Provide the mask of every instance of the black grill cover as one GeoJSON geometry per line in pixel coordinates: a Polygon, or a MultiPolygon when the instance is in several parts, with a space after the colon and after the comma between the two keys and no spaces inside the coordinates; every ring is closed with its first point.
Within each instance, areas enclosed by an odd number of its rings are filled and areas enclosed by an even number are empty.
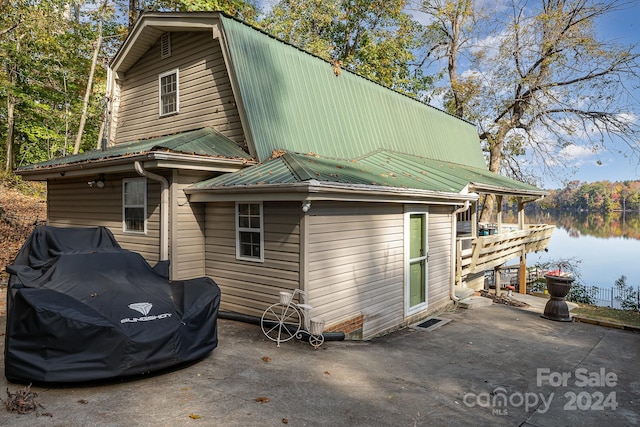
{"type": "Polygon", "coordinates": [[[221,292],[214,281],[205,277],[182,281],[168,281],[168,262],[162,262],[153,268],[138,254],[121,248],[107,228],[60,228],[41,226],[36,228],[21,249],[13,264],[7,267],[10,275],[7,293],[7,319],[5,345],[5,376],[11,381],[57,383],[80,382],[142,374],[202,358],[217,346],[217,318],[221,292]]]}

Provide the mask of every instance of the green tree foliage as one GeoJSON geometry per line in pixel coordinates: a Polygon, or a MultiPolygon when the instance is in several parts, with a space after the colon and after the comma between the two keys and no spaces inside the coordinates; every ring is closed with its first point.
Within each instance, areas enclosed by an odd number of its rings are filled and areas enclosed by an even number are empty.
{"type": "Polygon", "coordinates": [[[425,76],[416,59],[414,52],[419,46],[420,25],[405,12],[406,1],[401,0],[283,0],[277,3],[261,23],[266,31],[285,41],[308,51],[326,60],[333,61],[337,73],[341,67],[347,69],[400,92],[420,98],[425,99],[427,89],[432,86],[432,78],[425,76]]]}
{"type": "Polygon", "coordinates": [[[571,181],[564,188],[550,191],[550,195],[541,203],[541,207],[548,208],[579,210],[601,212],[610,212],[615,210],[630,211],[640,211],[640,181],[628,181],[618,182],[600,181],[591,183],[576,181],[571,181]]]}
{"type": "Polygon", "coordinates": [[[581,304],[586,304],[595,305],[596,301],[597,290],[598,288],[594,286],[587,286],[580,282],[574,282],[571,287],[569,293],[566,298],[569,301],[575,302],[581,304]]]}
{"type": "Polygon", "coordinates": [[[632,286],[627,285],[627,277],[623,275],[615,281],[614,285],[618,292],[618,296],[615,298],[620,302],[622,310],[640,311],[640,295],[638,295],[638,290],[633,288],[632,286]]]}
{"type": "Polygon", "coordinates": [[[231,0],[130,0],[130,8],[136,9],[133,12],[133,18],[137,17],[141,10],[162,11],[188,12],[203,11],[221,11],[250,23],[254,23],[257,15],[257,10],[253,1],[231,0]]]}
{"type": "MultiPolygon", "coordinates": [[[[68,153],[72,145],[77,130],[93,47],[92,43],[96,40],[95,23],[85,12],[77,17],[68,2],[56,0],[17,0],[4,3],[0,16],[0,46],[0,117],[5,118],[0,126],[2,157],[8,171],[17,166],[42,161],[68,153]],[[13,111],[13,122],[9,123],[9,113],[13,111]]],[[[104,91],[105,68],[100,66],[97,71],[97,78],[91,94],[86,132],[83,136],[83,148],[95,147],[100,126],[101,101],[104,91]]],[[[110,23],[107,27],[112,45],[116,38],[117,26],[110,23]]],[[[91,10],[90,4],[86,4],[89,14],[91,10]]],[[[100,62],[106,62],[103,54],[100,62]]]]}

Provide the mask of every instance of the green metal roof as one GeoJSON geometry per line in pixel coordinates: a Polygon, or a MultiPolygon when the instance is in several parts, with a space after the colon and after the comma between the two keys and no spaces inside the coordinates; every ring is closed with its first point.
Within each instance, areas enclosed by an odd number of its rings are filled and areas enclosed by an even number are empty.
{"type": "Polygon", "coordinates": [[[548,194],[547,192],[529,184],[496,174],[485,168],[480,168],[408,155],[404,153],[391,153],[383,151],[375,155],[366,157],[363,161],[373,163],[380,167],[384,166],[390,169],[422,179],[447,183],[454,188],[463,188],[468,184],[472,187],[472,191],[487,190],[498,193],[508,193],[515,194],[521,192],[536,195],[548,194]]]}
{"type": "Polygon", "coordinates": [[[253,143],[259,162],[270,157],[273,150],[319,154],[323,156],[339,158],[355,158],[380,149],[385,149],[482,168],[486,168],[477,132],[474,125],[345,70],[338,76],[334,75],[333,68],[328,62],[274,38],[241,22],[220,15],[230,61],[230,69],[235,78],[247,120],[248,140],[253,143]]]}
{"type": "Polygon", "coordinates": [[[249,155],[228,138],[211,128],[203,128],[198,130],[186,132],[174,135],[159,137],[141,141],[139,140],[115,145],[104,150],[94,150],[74,155],[67,156],[19,168],[18,172],[36,169],[49,168],[77,163],[136,155],[154,152],[167,152],[215,157],[217,158],[250,159],[249,155]]]}
{"type": "Polygon", "coordinates": [[[191,190],[211,190],[234,187],[259,186],[273,184],[291,184],[313,180],[323,182],[353,185],[364,185],[413,189],[453,193],[463,193],[468,185],[489,188],[506,193],[517,194],[541,195],[546,193],[532,186],[494,174],[484,169],[447,162],[417,157],[412,155],[383,150],[374,152],[356,160],[342,160],[308,154],[286,153],[279,157],[255,166],[200,182],[190,186],[191,190]]]}

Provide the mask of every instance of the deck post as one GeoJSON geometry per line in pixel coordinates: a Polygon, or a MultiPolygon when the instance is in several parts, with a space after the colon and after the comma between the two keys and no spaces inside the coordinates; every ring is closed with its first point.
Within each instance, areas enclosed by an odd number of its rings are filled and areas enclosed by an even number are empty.
{"type": "Polygon", "coordinates": [[[519,275],[519,294],[526,294],[527,282],[527,278],[526,255],[526,251],[523,247],[520,258],[519,275]]]}
{"type": "MultiPolygon", "coordinates": [[[[519,294],[526,294],[527,281],[526,262],[526,249],[524,245],[520,256],[519,277],[519,294]]],[[[524,210],[525,205],[522,197],[517,197],[518,209],[518,230],[524,230],[525,219],[524,210]]]]}
{"type": "Polygon", "coordinates": [[[498,194],[497,199],[498,203],[497,218],[497,233],[500,234],[502,233],[502,206],[503,196],[498,194]]]}
{"type": "Polygon", "coordinates": [[[478,217],[477,213],[478,207],[477,202],[473,202],[472,206],[471,215],[471,234],[474,238],[478,236],[478,217]]]}
{"type": "Polygon", "coordinates": [[[518,197],[517,199],[518,205],[518,229],[520,230],[524,230],[525,228],[525,215],[524,210],[525,204],[522,197],[518,197]]]}
{"type": "Polygon", "coordinates": [[[458,239],[457,238],[456,247],[456,271],[455,284],[457,285],[461,285],[462,279],[462,240],[458,239]]]}

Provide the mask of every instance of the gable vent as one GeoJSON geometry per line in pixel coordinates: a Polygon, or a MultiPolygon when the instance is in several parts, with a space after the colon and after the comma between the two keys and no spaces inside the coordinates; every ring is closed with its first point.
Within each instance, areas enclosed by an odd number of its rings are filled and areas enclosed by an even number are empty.
{"type": "Polygon", "coordinates": [[[167,58],[171,56],[171,42],[170,33],[164,33],[161,38],[161,57],[162,59],[167,58]]]}

